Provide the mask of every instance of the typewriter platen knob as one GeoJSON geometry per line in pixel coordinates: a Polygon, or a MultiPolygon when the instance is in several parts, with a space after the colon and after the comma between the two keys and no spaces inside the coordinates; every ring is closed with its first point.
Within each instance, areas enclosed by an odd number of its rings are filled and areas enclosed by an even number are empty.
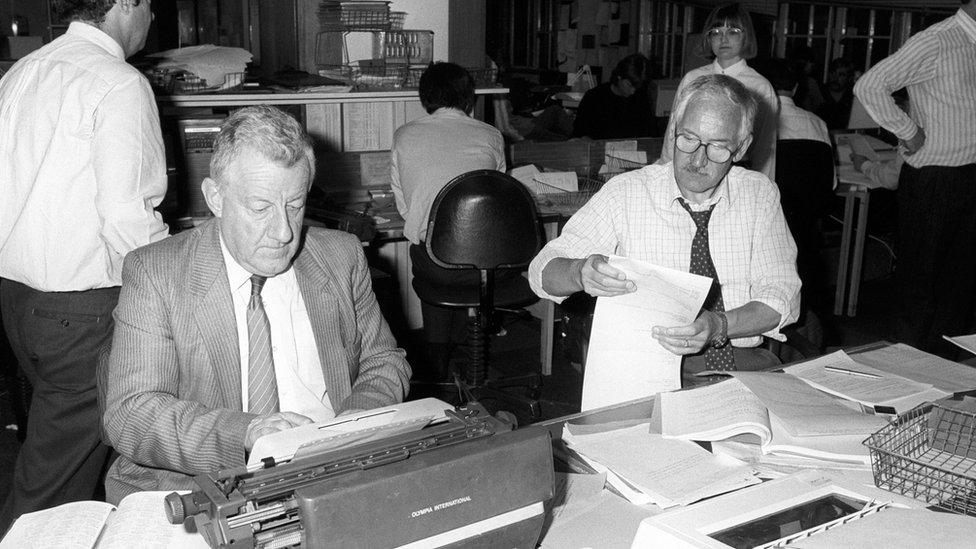
{"type": "Polygon", "coordinates": [[[186,517],[184,502],[182,496],[176,492],[172,492],[165,497],[165,510],[167,518],[171,524],[183,524],[186,517]]]}

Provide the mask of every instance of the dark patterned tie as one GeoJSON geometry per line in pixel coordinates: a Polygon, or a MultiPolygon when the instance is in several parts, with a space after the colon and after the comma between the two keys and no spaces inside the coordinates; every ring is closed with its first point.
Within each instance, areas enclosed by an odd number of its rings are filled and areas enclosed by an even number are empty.
{"type": "MultiPolygon", "coordinates": [[[[679,198],[681,205],[691,216],[696,226],[696,232],[692,242],[690,268],[691,273],[712,278],[712,285],[704,303],[702,309],[720,312],[725,312],[720,282],[711,257],[709,247],[708,224],[715,205],[704,211],[693,211],[684,199],[679,198]]],[[[707,370],[736,370],[731,344],[727,341],[723,346],[716,348],[707,343],[704,353],[705,366],[707,370]]]]}
{"type": "Polygon", "coordinates": [[[270,326],[260,294],[267,278],[257,275],[251,275],[251,294],[246,313],[249,347],[248,382],[248,411],[257,414],[269,414],[279,411],[279,403],[271,345],[270,326]]]}

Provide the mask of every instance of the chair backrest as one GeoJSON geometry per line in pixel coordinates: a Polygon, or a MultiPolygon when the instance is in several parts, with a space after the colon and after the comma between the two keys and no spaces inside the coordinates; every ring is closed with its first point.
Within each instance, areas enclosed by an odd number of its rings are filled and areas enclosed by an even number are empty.
{"type": "Polygon", "coordinates": [[[541,248],[542,241],[534,198],[520,182],[505,173],[491,170],[479,170],[462,174],[451,181],[436,195],[429,217],[426,240],[428,253],[435,263],[444,268],[474,268],[484,270],[503,268],[520,268],[528,265],[541,248]]]}
{"type": "Polygon", "coordinates": [[[820,216],[826,214],[833,196],[834,178],[834,160],[832,147],[820,141],[805,139],[791,139],[777,141],[776,160],[776,182],[780,190],[784,211],[788,218],[799,209],[820,216]]]}

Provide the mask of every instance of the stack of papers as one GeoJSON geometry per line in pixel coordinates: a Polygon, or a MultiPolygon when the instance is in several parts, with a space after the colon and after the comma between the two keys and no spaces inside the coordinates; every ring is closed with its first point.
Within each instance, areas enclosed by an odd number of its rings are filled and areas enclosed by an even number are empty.
{"type": "Polygon", "coordinates": [[[842,350],[786,368],[785,372],[801,379],[812,387],[844,399],[887,413],[903,413],[920,404],[949,396],[954,391],[947,391],[926,380],[927,376],[912,373],[913,378],[904,377],[893,371],[893,366],[875,358],[858,355],[859,361],[855,361],[842,350]]]}
{"type": "Polygon", "coordinates": [[[797,457],[798,464],[811,464],[813,460],[870,466],[869,450],[861,444],[863,439],[888,423],[882,417],[865,414],[847,407],[837,400],[815,390],[792,376],[777,373],[737,372],[734,379],[692,390],[661,395],[662,434],[666,437],[688,440],[711,441],[733,440],[758,445],[761,454],[778,456],[780,464],[797,457]]]}
{"type": "Polygon", "coordinates": [[[661,508],[686,505],[702,499],[758,483],[758,479],[750,467],[734,458],[712,454],[696,444],[680,440],[670,440],[650,432],[650,423],[643,423],[632,427],[586,435],[574,435],[569,424],[564,427],[562,440],[599,473],[606,474],[607,483],[632,503],[639,505],[654,504],[661,508]]]}
{"type": "Polygon", "coordinates": [[[149,56],[162,59],[156,67],[181,69],[196,76],[205,81],[207,87],[219,90],[239,85],[243,82],[242,76],[248,64],[252,58],[252,54],[246,50],[240,48],[215,46],[211,44],[162,51],[149,56]],[[241,75],[236,79],[228,80],[226,75],[241,75]]]}

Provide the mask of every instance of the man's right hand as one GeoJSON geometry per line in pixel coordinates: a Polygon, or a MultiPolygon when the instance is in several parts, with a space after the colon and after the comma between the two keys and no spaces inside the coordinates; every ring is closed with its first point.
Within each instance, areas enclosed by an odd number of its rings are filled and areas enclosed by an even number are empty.
{"type": "Polygon", "coordinates": [[[627,279],[624,273],[618,269],[609,265],[607,257],[599,254],[594,254],[579,262],[579,278],[581,287],[587,294],[598,297],[622,295],[637,290],[634,282],[627,279]]]}
{"type": "Polygon", "coordinates": [[[247,427],[245,439],[245,448],[249,453],[256,440],[262,436],[313,422],[312,419],[300,414],[289,412],[279,412],[269,415],[259,416],[251,420],[247,427]]]}
{"type": "Polygon", "coordinates": [[[905,155],[909,156],[919,151],[924,145],[926,138],[925,133],[922,127],[918,127],[917,131],[913,137],[907,140],[902,140],[900,141],[905,151],[905,155]]]}

